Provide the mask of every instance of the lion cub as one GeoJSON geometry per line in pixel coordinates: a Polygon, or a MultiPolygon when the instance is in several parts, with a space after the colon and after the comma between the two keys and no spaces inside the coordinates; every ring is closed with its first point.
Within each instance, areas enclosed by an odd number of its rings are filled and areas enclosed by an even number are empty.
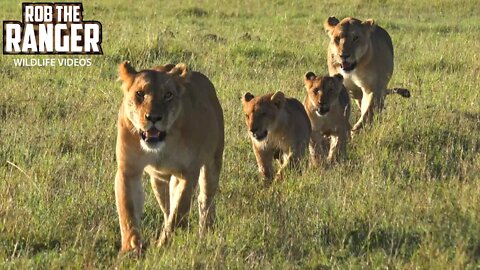
{"type": "Polygon", "coordinates": [[[253,147],[260,173],[269,182],[274,179],[273,159],[278,157],[281,163],[281,167],[276,174],[275,178],[280,178],[285,167],[290,166],[298,168],[300,159],[304,154],[308,144],[311,132],[311,126],[306,113],[302,105],[298,100],[291,98],[286,98],[282,92],[277,92],[257,97],[247,92],[242,99],[243,108],[246,119],[246,125],[252,141],[253,147]]]}
{"type": "Polygon", "coordinates": [[[305,86],[307,91],[307,95],[304,100],[304,106],[311,123],[312,129],[312,133],[309,147],[312,163],[315,167],[321,163],[321,157],[328,151],[327,163],[331,163],[335,161],[339,155],[346,156],[346,146],[351,127],[349,121],[351,108],[349,95],[343,84],[343,79],[342,75],[338,74],[332,77],[328,76],[323,77],[317,76],[312,72],[307,72],[304,77],[305,86]],[[330,143],[327,142],[329,136],[330,143]],[[328,143],[330,146],[328,150],[328,143]]]}

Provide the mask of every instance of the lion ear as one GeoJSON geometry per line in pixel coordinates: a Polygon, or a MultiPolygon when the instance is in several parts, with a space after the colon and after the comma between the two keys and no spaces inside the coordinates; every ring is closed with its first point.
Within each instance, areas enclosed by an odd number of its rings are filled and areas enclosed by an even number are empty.
{"type": "Polygon", "coordinates": [[[190,80],[190,72],[185,63],[180,63],[171,68],[170,71],[167,73],[170,75],[177,81],[183,84],[188,83],[190,80]]]}
{"type": "Polygon", "coordinates": [[[335,80],[336,80],[340,83],[343,83],[343,79],[344,79],[342,75],[339,73],[338,73],[333,76],[335,80]]]}
{"type": "Polygon", "coordinates": [[[332,34],[333,30],[338,23],[340,22],[336,17],[332,16],[330,16],[324,23],[324,28],[325,30],[328,34],[330,37],[332,34]]]}
{"type": "Polygon", "coordinates": [[[285,102],[285,96],[283,92],[279,91],[278,91],[272,95],[271,100],[275,105],[278,109],[280,109],[284,106],[285,102]]]}
{"type": "Polygon", "coordinates": [[[343,80],[344,80],[343,76],[339,73],[338,73],[333,76],[333,81],[335,88],[334,86],[335,91],[337,94],[341,92],[339,91],[344,87],[343,84],[343,80]]]}
{"type": "Polygon", "coordinates": [[[180,96],[184,93],[186,85],[190,82],[190,78],[191,74],[186,64],[182,63],[179,63],[176,65],[167,72],[168,75],[171,76],[176,83],[180,96]]]}
{"type": "Polygon", "coordinates": [[[246,103],[250,101],[254,98],[254,95],[249,92],[248,92],[244,94],[242,98],[242,103],[246,103]]]}
{"type": "Polygon", "coordinates": [[[373,32],[374,28],[375,30],[376,24],[374,19],[368,19],[364,21],[363,20],[362,25],[363,25],[370,31],[368,32],[373,32]]]}
{"type": "Polygon", "coordinates": [[[162,66],[157,66],[153,69],[160,72],[168,72],[172,70],[175,66],[174,64],[166,64],[162,66]]]}
{"type": "Polygon", "coordinates": [[[137,74],[136,70],[132,67],[129,61],[123,61],[119,66],[119,80],[123,82],[123,86],[127,88],[128,88],[132,85],[136,74],[137,74]]]}
{"type": "Polygon", "coordinates": [[[308,72],[304,75],[304,80],[305,86],[307,90],[310,89],[313,83],[313,81],[316,77],[315,73],[310,71],[308,72]]]}

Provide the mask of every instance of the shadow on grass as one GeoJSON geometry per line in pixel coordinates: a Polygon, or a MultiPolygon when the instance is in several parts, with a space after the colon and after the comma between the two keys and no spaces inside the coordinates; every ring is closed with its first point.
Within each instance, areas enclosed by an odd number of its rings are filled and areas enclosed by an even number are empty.
{"type": "Polygon", "coordinates": [[[13,102],[6,101],[5,103],[1,102],[0,103],[0,121],[3,121],[16,115],[22,115],[25,110],[26,106],[26,105],[21,104],[23,105],[16,104],[13,102]]]}
{"type": "Polygon", "coordinates": [[[480,262],[480,242],[478,242],[478,243],[470,245],[467,250],[469,251],[469,255],[476,263],[480,262]]]}
{"type": "Polygon", "coordinates": [[[421,236],[419,232],[403,231],[392,228],[378,228],[370,229],[368,224],[365,222],[361,222],[356,225],[356,229],[349,232],[345,242],[345,246],[350,252],[356,256],[362,256],[370,251],[381,250],[389,256],[400,258],[404,260],[410,259],[414,253],[419,247],[421,243],[421,236]]]}
{"type": "Polygon", "coordinates": [[[388,138],[381,142],[388,150],[390,158],[383,160],[383,172],[386,177],[397,176],[401,178],[430,179],[437,180],[450,179],[454,178],[462,180],[472,178],[474,173],[473,171],[474,161],[480,150],[480,138],[476,135],[480,133],[480,113],[453,111],[455,112],[445,114],[442,119],[443,123],[435,123],[431,125],[418,126],[388,138]],[[411,157],[417,162],[412,163],[411,157]],[[410,161],[410,164],[404,165],[410,161]]]}
{"type": "Polygon", "coordinates": [[[248,63],[257,66],[271,67],[275,67],[279,68],[287,66],[300,64],[304,61],[304,57],[296,55],[290,51],[280,50],[274,50],[263,46],[253,45],[244,46],[243,44],[238,46],[234,46],[230,51],[230,55],[233,60],[238,64],[248,63]]]}
{"type": "Polygon", "coordinates": [[[362,220],[352,223],[348,222],[344,225],[332,224],[323,224],[317,219],[309,215],[313,209],[301,210],[302,206],[289,203],[286,197],[280,194],[272,193],[269,198],[265,198],[256,205],[258,211],[265,214],[259,220],[259,224],[249,227],[250,232],[246,234],[242,254],[244,261],[248,263],[250,267],[257,267],[269,262],[274,261],[276,257],[280,256],[287,259],[290,263],[300,265],[307,264],[314,267],[324,267],[325,261],[322,259],[334,257],[340,260],[349,260],[353,257],[369,256],[379,251],[389,258],[405,261],[409,261],[422,244],[422,237],[421,233],[413,230],[401,228],[395,228],[388,225],[373,227],[366,221],[362,220]],[[311,257],[315,254],[324,254],[318,258],[311,257]],[[262,221],[269,222],[261,225],[262,221]]]}
{"type": "Polygon", "coordinates": [[[194,7],[190,8],[187,8],[180,11],[177,15],[177,16],[184,17],[193,17],[198,18],[207,17],[209,14],[206,10],[198,7],[194,7]]]}
{"type": "Polygon", "coordinates": [[[117,64],[123,61],[128,60],[134,63],[139,66],[142,66],[147,63],[153,62],[157,62],[161,59],[170,59],[166,60],[172,63],[187,62],[193,57],[194,53],[190,51],[184,49],[174,44],[151,44],[150,46],[146,46],[129,48],[123,48],[117,53],[106,56],[111,63],[117,64]]]}
{"type": "Polygon", "coordinates": [[[40,253],[50,251],[60,251],[61,247],[60,241],[56,239],[49,240],[44,242],[40,241],[29,243],[28,240],[22,239],[17,241],[13,241],[14,245],[5,245],[4,247],[6,248],[5,253],[12,257],[12,259],[20,255],[23,257],[28,256],[34,256],[40,253]]]}

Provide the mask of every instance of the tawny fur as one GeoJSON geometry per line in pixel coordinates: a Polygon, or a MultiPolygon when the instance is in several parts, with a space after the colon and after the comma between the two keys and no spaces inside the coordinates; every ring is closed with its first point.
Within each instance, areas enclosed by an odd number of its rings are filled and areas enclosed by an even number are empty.
{"type": "Polygon", "coordinates": [[[283,170],[287,167],[299,168],[300,164],[300,160],[304,154],[308,145],[311,129],[310,123],[302,105],[298,100],[291,98],[286,98],[282,92],[275,92],[277,93],[256,97],[249,93],[245,94],[242,99],[243,109],[245,114],[247,130],[251,139],[258,166],[259,171],[269,184],[274,178],[281,179],[283,170]],[[273,160],[276,156],[280,159],[281,165],[280,169],[274,175],[273,160]]]}
{"type": "Polygon", "coordinates": [[[327,76],[323,77],[317,76],[312,72],[307,72],[304,77],[305,86],[307,94],[304,100],[304,106],[311,123],[312,131],[309,148],[312,165],[316,166],[321,165],[325,158],[327,162],[325,165],[333,163],[340,157],[345,157],[346,155],[348,138],[350,137],[350,131],[351,127],[349,121],[351,108],[349,95],[343,84],[343,77],[339,74],[332,77],[327,76]]]}
{"type": "Polygon", "coordinates": [[[214,196],[217,192],[224,145],[224,127],[223,114],[212,83],[202,73],[189,71],[184,64],[168,65],[149,70],[136,71],[127,61],[119,65],[119,73],[123,86],[124,97],[118,116],[118,131],[116,151],[118,166],[115,182],[115,193],[121,233],[121,251],[140,250],[142,245],[140,230],[140,221],[143,209],[143,191],[141,179],[144,172],[149,173],[153,190],[164,216],[164,227],[159,239],[159,245],[166,243],[170,238],[175,228],[185,223],[195,188],[199,185],[198,205],[200,213],[200,233],[202,234],[213,225],[215,214],[214,196]],[[153,127],[167,134],[163,141],[151,147],[141,139],[140,133],[153,127]],[[148,120],[145,114],[156,115],[159,121],[148,120]]]}
{"type": "Polygon", "coordinates": [[[388,33],[371,19],[362,22],[354,18],[348,17],[340,21],[334,17],[330,17],[324,22],[324,27],[330,38],[328,49],[327,62],[330,76],[340,73],[344,78],[344,84],[347,89],[358,105],[361,111],[361,116],[353,127],[353,131],[358,131],[367,123],[372,121],[374,112],[383,109],[385,96],[391,93],[397,93],[405,97],[410,97],[409,91],[405,89],[399,91],[387,89],[387,85],[392,76],[394,65],[394,52],[391,38],[388,33]]]}

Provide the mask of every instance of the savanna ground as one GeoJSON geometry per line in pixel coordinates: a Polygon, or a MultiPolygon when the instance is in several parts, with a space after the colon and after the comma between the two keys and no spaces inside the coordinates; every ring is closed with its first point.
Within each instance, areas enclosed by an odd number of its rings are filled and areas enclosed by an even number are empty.
{"type": "MultiPolygon", "coordinates": [[[[98,268],[127,267],[180,269],[193,268],[321,269],[332,268],[478,268],[480,264],[480,99],[479,95],[480,73],[480,16],[479,1],[474,0],[308,1],[89,1],[84,3],[84,18],[102,21],[104,56],[94,56],[92,67],[13,67],[14,56],[1,56],[0,62],[0,268],[98,268]],[[162,249],[152,246],[161,228],[163,217],[146,180],[146,201],[141,230],[148,247],[141,258],[117,257],[120,237],[114,198],[116,115],[122,95],[117,78],[117,64],[128,59],[139,69],[165,63],[185,61],[192,68],[209,76],[215,85],[225,114],[226,145],[220,191],[217,197],[218,215],[215,232],[200,240],[197,235],[198,207],[193,207],[189,230],[178,231],[170,247],[162,249]],[[349,146],[348,161],[329,170],[309,170],[302,175],[289,172],[285,181],[267,189],[262,189],[250,143],[246,134],[239,98],[245,90],[258,94],[279,90],[299,99],[304,98],[302,75],[309,70],[325,75],[327,38],[322,26],[328,15],[374,18],[392,35],[396,56],[396,68],[390,86],[411,88],[412,99],[388,96],[385,110],[373,126],[356,137],[349,146]]],[[[9,0],[0,2],[1,19],[21,19],[21,2],[9,0]]]]}

